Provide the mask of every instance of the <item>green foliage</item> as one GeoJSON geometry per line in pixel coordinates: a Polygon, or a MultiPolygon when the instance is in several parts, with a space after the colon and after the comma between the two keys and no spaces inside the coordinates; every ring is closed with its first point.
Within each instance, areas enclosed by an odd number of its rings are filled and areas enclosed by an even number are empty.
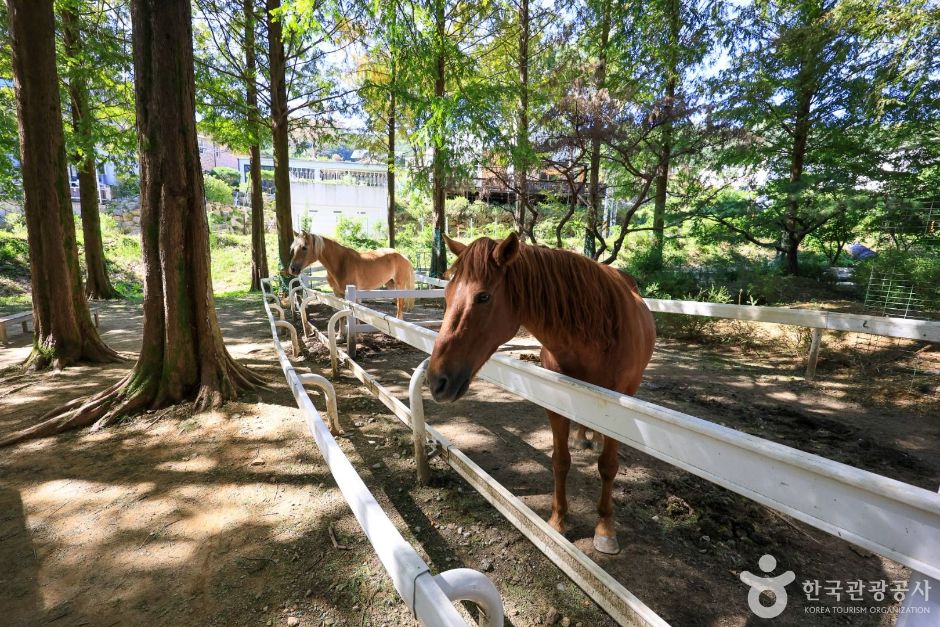
{"type": "Polygon", "coordinates": [[[25,238],[16,236],[8,232],[0,231],[0,267],[10,267],[15,266],[28,267],[28,244],[25,238]]]}
{"type": "Polygon", "coordinates": [[[65,130],[69,158],[75,165],[90,155],[97,159],[99,151],[120,169],[129,170],[137,160],[136,114],[132,81],[127,79],[134,71],[129,41],[131,28],[129,6],[121,3],[111,5],[85,0],[55,0],[55,7],[62,26],[58,31],[57,58],[60,78],[71,88],[75,88],[88,99],[86,116],[75,127],[72,109],[76,105],[65,93],[62,98],[63,112],[66,119],[65,130]],[[74,27],[74,42],[66,46],[66,23],[74,27]]]}
{"type": "Polygon", "coordinates": [[[129,173],[118,177],[118,184],[111,189],[115,198],[126,198],[140,195],[140,179],[139,175],[133,173],[129,173]]]}
{"type": "Polygon", "coordinates": [[[207,201],[228,205],[232,205],[233,193],[232,187],[228,185],[225,181],[215,177],[210,174],[204,176],[205,193],[207,201]]]}
{"type": "MultiPolygon", "coordinates": [[[[709,317],[677,314],[659,314],[653,314],[656,319],[657,331],[663,335],[685,339],[699,339],[713,329],[718,323],[718,319],[709,317]]],[[[678,298],[682,300],[716,303],[729,303],[733,301],[726,287],[709,284],[706,288],[701,288],[696,292],[690,292],[678,298]]],[[[657,298],[668,299],[677,298],[668,292],[663,291],[658,283],[652,283],[647,287],[644,295],[648,298],[657,298]]]]}
{"type": "Polygon", "coordinates": [[[218,166],[209,170],[208,174],[218,179],[223,181],[232,188],[237,188],[240,184],[241,178],[237,169],[224,166],[218,166]]]}
{"type": "Polygon", "coordinates": [[[374,250],[382,247],[383,243],[373,238],[366,233],[363,222],[358,219],[351,219],[344,216],[338,220],[336,231],[336,237],[338,242],[358,250],[374,250]]]}
{"type": "Polygon", "coordinates": [[[909,297],[911,286],[926,310],[940,312],[940,254],[931,254],[922,250],[907,251],[887,248],[878,252],[878,256],[857,262],[855,269],[855,276],[863,297],[866,283],[873,271],[879,276],[884,277],[891,276],[899,292],[894,302],[903,302],[909,297]]]}

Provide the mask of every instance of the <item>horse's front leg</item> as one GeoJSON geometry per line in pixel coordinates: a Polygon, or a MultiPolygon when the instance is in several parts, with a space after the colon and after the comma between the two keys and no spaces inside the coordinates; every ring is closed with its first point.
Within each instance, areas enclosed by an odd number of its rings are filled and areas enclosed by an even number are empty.
{"type": "MultiPolygon", "coordinates": [[[[609,554],[617,554],[620,550],[616,535],[616,525],[613,514],[613,501],[612,497],[614,480],[617,474],[619,466],[618,452],[619,448],[619,442],[612,438],[603,436],[603,449],[598,460],[598,468],[602,483],[601,496],[598,505],[598,520],[596,524],[593,545],[598,552],[609,554]]],[[[595,432],[595,437],[600,435],[595,432]]]]}
{"type": "Polygon", "coordinates": [[[553,453],[552,457],[553,465],[554,488],[551,517],[548,522],[558,533],[564,533],[565,529],[564,519],[567,511],[566,480],[571,464],[571,458],[568,443],[570,424],[569,419],[556,413],[549,411],[548,413],[553,435],[553,453]]]}

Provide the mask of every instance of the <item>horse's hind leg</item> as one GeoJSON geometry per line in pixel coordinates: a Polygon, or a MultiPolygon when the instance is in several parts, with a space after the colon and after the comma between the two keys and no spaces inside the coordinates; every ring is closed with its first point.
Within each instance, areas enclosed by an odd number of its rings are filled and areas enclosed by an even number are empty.
{"type": "MultiPolygon", "coordinates": [[[[613,504],[612,493],[614,480],[617,474],[619,466],[618,452],[619,442],[612,438],[603,436],[603,449],[598,460],[598,468],[602,483],[601,496],[598,505],[598,520],[596,524],[593,545],[597,551],[608,554],[616,554],[620,551],[616,535],[616,526],[613,514],[613,504]]],[[[600,435],[595,432],[596,436],[600,435]]]]}
{"type": "Polygon", "coordinates": [[[564,517],[567,511],[566,480],[571,463],[571,458],[568,446],[570,423],[568,418],[549,411],[548,413],[553,435],[553,453],[552,457],[553,465],[554,488],[551,517],[548,522],[558,533],[564,533],[565,529],[564,517]]]}
{"type": "Polygon", "coordinates": [[[589,440],[587,437],[587,428],[584,426],[579,424],[575,442],[578,447],[584,449],[599,448],[598,444],[598,440],[601,436],[597,432],[593,432],[593,438],[589,440]]]}

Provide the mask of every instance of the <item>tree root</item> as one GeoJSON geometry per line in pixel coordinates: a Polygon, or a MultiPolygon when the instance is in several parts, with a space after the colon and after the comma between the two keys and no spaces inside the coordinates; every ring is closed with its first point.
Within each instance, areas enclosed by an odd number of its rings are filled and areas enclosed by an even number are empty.
{"type": "MultiPolygon", "coordinates": [[[[112,425],[120,418],[132,415],[146,409],[156,410],[188,399],[170,398],[160,389],[159,378],[149,377],[141,381],[138,376],[138,367],[118,382],[106,389],[91,396],[76,399],[42,416],[37,424],[0,439],[0,448],[29,440],[56,435],[64,432],[90,426],[93,432],[112,425]]],[[[201,383],[188,397],[196,396],[192,408],[197,412],[221,406],[224,402],[235,399],[241,391],[266,385],[267,381],[260,375],[232,359],[226,354],[219,367],[220,373],[214,381],[201,383]]]]}

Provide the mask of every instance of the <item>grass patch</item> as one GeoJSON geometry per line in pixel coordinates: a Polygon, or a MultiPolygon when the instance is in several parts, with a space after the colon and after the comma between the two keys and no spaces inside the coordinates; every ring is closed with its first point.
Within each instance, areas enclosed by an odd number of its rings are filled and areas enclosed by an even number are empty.
{"type": "MultiPolygon", "coordinates": [[[[251,253],[251,235],[211,232],[210,239],[211,271],[216,297],[234,299],[247,296],[250,283],[251,253]]],[[[142,299],[144,269],[139,235],[123,233],[109,215],[101,213],[102,236],[108,272],[115,289],[126,299],[142,299]]],[[[29,248],[25,228],[17,226],[10,230],[0,230],[0,312],[18,311],[30,306],[29,248]]],[[[277,268],[277,240],[275,232],[265,235],[270,268],[274,272],[277,268]]],[[[79,259],[84,277],[83,239],[80,224],[76,219],[76,232],[79,249],[79,259]]]]}

